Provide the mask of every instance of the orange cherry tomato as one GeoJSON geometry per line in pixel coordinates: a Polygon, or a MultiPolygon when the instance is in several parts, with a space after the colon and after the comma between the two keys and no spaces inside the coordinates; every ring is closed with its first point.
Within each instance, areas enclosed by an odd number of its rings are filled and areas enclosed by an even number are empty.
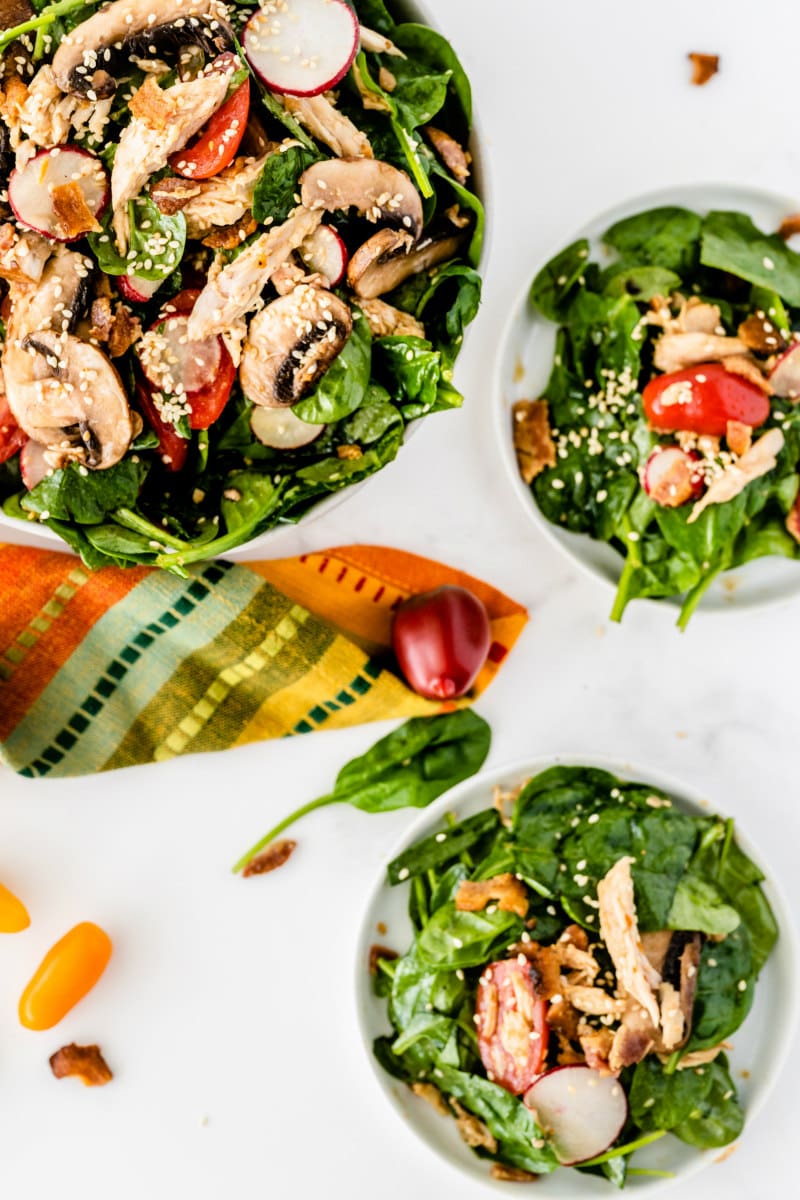
{"type": "Polygon", "coordinates": [[[57,1024],[91,989],[103,974],[112,952],[112,942],[103,930],[91,922],[84,922],[75,926],[47,953],[22,994],[19,1005],[19,1018],[22,1025],[30,1030],[46,1030],[57,1024]]]}
{"type": "Polygon", "coordinates": [[[0,933],[14,933],[22,931],[30,925],[30,918],[27,910],[22,902],[11,892],[0,883],[0,933]]]}

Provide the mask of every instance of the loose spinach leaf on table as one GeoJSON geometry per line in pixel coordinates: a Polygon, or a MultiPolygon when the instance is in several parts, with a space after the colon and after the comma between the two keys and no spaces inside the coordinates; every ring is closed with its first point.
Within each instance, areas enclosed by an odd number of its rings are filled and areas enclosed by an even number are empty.
{"type": "Polygon", "coordinates": [[[378,741],[364,754],[346,764],[339,772],[332,792],[302,806],[272,829],[233,868],[237,872],[266,845],[303,815],[322,807],[337,803],[348,803],[366,812],[386,812],[405,807],[425,807],[441,794],[479,770],[489,751],[491,732],[488,724],[471,710],[464,709],[438,716],[413,718],[378,741]]]}

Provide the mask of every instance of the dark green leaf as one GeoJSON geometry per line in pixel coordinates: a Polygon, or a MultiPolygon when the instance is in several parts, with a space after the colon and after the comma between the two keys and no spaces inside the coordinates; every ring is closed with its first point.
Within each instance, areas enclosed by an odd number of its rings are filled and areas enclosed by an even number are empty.
{"type": "Polygon", "coordinates": [[[614,224],[604,235],[604,242],[618,251],[621,257],[629,262],[659,266],[682,276],[693,267],[696,262],[702,224],[701,218],[689,210],[673,206],[663,206],[628,217],[614,224]]]}
{"type": "Polygon", "coordinates": [[[728,272],[757,285],[774,291],[791,305],[800,305],[800,256],[776,235],[767,235],[758,230],[749,216],[736,212],[715,211],[708,214],[703,223],[701,260],[704,265],[728,272]]]}
{"type": "Polygon", "coordinates": [[[335,422],[355,412],[364,400],[370,379],[372,356],[372,341],[369,326],[361,311],[354,308],[352,334],[313,392],[293,406],[293,411],[300,419],[313,424],[335,422]]]}
{"type": "Polygon", "coordinates": [[[283,223],[297,206],[300,189],[300,177],[320,156],[301,146],[291,146],[283,152],[269,155],[256,184],[252,205],[253,218],[261,224],[270,223],[270,219],[276,225],[283,223]]]}
{"type": "Polygon", "coordinates": [[[133,274],[152,281],[164,279],[173,272],[182,259],[186,238],[186,221],[181,211],[171,216],[166,216],[148,196],[140,196],[128,203],[130,230],[128,255],[120,255],[117,249],[110,208],[102,220],[103,232],[88,234],[88,242],[101,270],[110,275],[133,274]]]}

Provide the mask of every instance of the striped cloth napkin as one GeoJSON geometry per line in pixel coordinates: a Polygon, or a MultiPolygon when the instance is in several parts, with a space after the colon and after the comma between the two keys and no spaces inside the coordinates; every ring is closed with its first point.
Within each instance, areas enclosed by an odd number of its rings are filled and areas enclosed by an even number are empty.
{"type": "Polygon", "coordinates": [[[390,548],[351,546],[282,560],[234,565],[223,560],[198,566],[187,580],[146,568],[89,572],[73,555],[0,544],[0,761],[26,777],[75,776],[322,729],[333,729],[381,719],[433,714],[449,706],[423,699],[410,690],[396,672],[389,649],[391,612],[407,596],[447,583],[466,585],[483,600],[492,621],[493,644],[467,704],[488,686],[527,621],[525,609],[485,583],[435,562],[390,548]]]}

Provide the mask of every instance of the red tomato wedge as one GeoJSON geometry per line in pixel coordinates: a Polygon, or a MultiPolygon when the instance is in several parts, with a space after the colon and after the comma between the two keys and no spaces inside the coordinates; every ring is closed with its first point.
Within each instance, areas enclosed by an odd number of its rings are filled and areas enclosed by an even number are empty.
{"type": "Polygon", "coordinates": [[[478,987],[476,1007],[476,1026],[480,1056],[490,1078],[496,1083],[516,1095],[524,1093],[545,1068],[549,1031],[547,1020],[547,1003],[536,995],[529,963],[513,959],[491,963],[482,973],[478,987]]]}
{"type": "MultiPolygon", "coordinates": [[[[208,338],[196,343],[186,343],[184,336],[186,322],[200,293],[198,289],[185,289],[164,305],[151,330],[163,325],[171,344],[171,353],[185,390],[186,399],[190,407],[189,424],[193,430],[207,429],[218,419],[228,401],[236,375],[235,365],[221,337],[208,338]]],[[[155,388],[158,382],[154,378],[147,381],[155,388]]]]}
{"type": "Polygon", "coordinates": [[[216,111],[193,141],[188,145],[170,156],[169,164],[176,173],[184,177],[194,179],[209,179],[231,164],[245,133],[250,103],[250,82],[248,77],[216,111]]]}
{"type": "Polygon", "coordinates": [[[135,385],[137,402],[147,422],[159,439],[159,453],[165,468],[171,472],[179,472],[185,464],[188,453],[189,442],[178,434],[173,426],[163,421],[154,402],[151,388],[147,382],[137,376],[135,385]]]}
{"type": "Polygon", "coordinates": [[[728,421],[737,421],[755,428],[763,424],[770,412],[769,399],[757,385],[738,375],[728,371],[719,363],[705,363],[684,370],[658,376],[647,384],[643,393],[644,411],[650,426],[656,430],[693,432],[699,435],[725,436],[728,421]]]}
{"type": "Polygon", "coordinates": [[[12,458],[27,442],[27,436],[18,425],[10,409],[6,396],[0,393],[0,464],[12,458]]]}

